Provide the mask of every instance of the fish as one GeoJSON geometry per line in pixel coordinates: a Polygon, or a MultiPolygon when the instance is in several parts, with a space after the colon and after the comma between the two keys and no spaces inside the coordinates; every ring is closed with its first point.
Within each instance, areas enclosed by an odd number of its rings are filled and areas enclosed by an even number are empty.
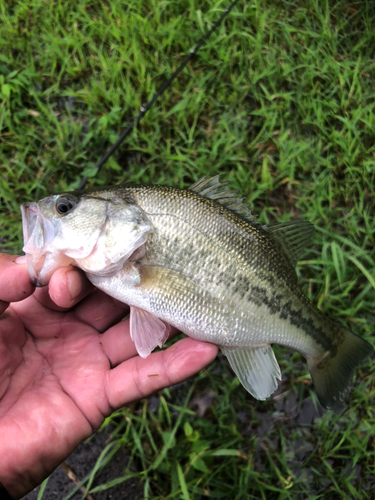
{"type": "Polygon", "coordinates": [[[90,281],[99,289],[130,306],[130,333],[139,355],[144,358],[167,341],[171,325],[192,338],[218,345],[244,388],[257,399],[266,400],[277,388],[282,374],[271,345],[278,344],[298,352],[306,359],[317,396],[322,406],[328,409],[346,398],[355,370],[373,351],[371,344],[322,313],[299,289],[295,266],[314,231],[314,226],[308,221],[299,220],[265,225],[256,220],[245,201],[218,176],[200,179],[188,189],[153,185],[126,185],[53,195],[36,202],[22,204],[24,246],[31,282],[37,286],[46,286],[55,269],[71,264],[83,270],[90,281]]]}

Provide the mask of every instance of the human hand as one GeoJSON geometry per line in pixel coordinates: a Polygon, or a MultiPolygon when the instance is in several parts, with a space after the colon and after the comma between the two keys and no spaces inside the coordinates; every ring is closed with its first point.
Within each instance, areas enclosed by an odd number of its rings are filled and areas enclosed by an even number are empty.
{"type": "Polygon", "coordinates": [[[75,449],[80,442],[90,436],[114,410],[130,402],[145,397],[162,388],[182,381],[200,370],[217,355],[217,347],[187,337],[165,350],[153,353],[145,359],[138,356],[130,336],[128,319],[118,323],[127,313],[127,306],[93,288],[81,272],[71,266],[59,269],[52,277],[48,288],[34,289],[30,283],[26,264],[16,264],[14,256],[0,254],[0,354],[0,482],[14,499],[19,498],[39,484],[75,449]]]}

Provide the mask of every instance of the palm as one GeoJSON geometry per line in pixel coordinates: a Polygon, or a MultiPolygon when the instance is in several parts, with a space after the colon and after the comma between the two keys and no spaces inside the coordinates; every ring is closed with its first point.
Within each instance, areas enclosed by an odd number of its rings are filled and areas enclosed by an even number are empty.
{"type": "MultiPolygon", "coordinates": [[[[50,300],[46,289],[41,289],[22,302],[13,303],[0,319],[0,360],[6,365],[0,367],[0,435],[5,437],[5,452],[8,459],[4,469],[0,468],[0,480],[15,497],[22,495],[44,479],[79,443],[93,432],[114,409],[189,376],[203,367],[216,353],[216,348],[188,339],[179,342],[174,350],[167,350],[152,354],[145,360],[136,355],[134,343],[130,340],[128,321],[117,323],[126,313],[126,307],[98,291],[92,292],[73,309],[68,310],[57,307],[50,300]]],[[[51,282],[52,296],[62,295],[56,302],[64,303],[64,292],[51,282]]]]}

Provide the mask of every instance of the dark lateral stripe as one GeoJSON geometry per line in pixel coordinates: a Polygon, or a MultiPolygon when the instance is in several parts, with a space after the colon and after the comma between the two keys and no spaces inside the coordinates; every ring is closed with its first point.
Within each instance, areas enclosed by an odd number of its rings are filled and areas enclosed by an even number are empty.
{"type": "Polygon", "coordinates": [[[332,350],[332,343],[330,339],[325,333],[321,327],[316,327],[312,317],[309,317],[304,314],[303,308],[297,309],[293,308],[292,304],[292,300],[283,303],[283,295],[273,292],[269,297],[267,289],[261,287],[253,286],[250,289],[250,293],[246,294],[246,299],[251,302],[259,306],[264,305],[268,308],[271,315],[278,314],[279,320],[289,321],[291,325],[301,328],[305,334],[309,336],[326,350],[332,350]]]}

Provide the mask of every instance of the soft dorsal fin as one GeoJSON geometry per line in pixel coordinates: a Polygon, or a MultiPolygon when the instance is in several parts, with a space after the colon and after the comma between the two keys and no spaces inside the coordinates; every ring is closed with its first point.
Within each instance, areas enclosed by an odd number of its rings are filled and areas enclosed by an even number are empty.
{"type": "Polygon", "coordinates": [[[248,219],[249,220],[254,221],[254,216],[252,216],[250,207],[242,201],[245,199],[238,196],[238,190],[230,190],[227,182],[220,182],[219,175],[213,177],[209,178],[205,176],[200,179],[189,188],[189,190],[193,191],[200,195],[218,202],[227,208],[248,219]]]}
{"type": "Polygon", "coordinates": [[[309,240],[314,232],[314,228],[313,224],[307,221],[289,221],[287,222],[270,224],[266,226],[262,226],[265,230],[273,235],[282,245],[293,266],[295,266],[301,254],[306,247],[309,240]]]}

